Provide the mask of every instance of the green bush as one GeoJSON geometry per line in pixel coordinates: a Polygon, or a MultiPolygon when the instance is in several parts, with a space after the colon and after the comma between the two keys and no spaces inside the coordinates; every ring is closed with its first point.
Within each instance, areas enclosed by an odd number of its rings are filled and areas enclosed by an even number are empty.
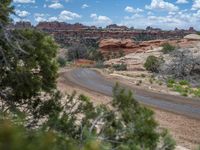
{"type": "Polygon", "coordinates": [[[168,78],[167,83],[175,84],[176,83],[174,79],[169,79],[168,78]]]}
{"type": "Polygon", "coordinates": [[[196,97],[200,97],[200,87],[199,89],[193,92],[196,97]]]}
{"type": "Polygon", "coordinates": [[[180,83],[178,84],[183,85],[189,85],[189,82],[186,80],[182,80],[178,82],[180,83]]]}
{"type": "Polygon", "coordinates": [[[172,45],[168,43],[165,43],[162,45],[163,49],[162,48],[163,53],[165,53],[166,54],[175,50],[175,46],[172,45]]]}
{"type": "Polygon", "coordinates": [[[127,70],[127,64],[121,63],[123,64],[117,64],[113,65],[113,68],[117,71],[123,71],[127,70]]]}
{"type": "Polygon", "coordinates": [[[66,60],[62,57],[58,57],[57,61],[60,67],[65,67],[66,63],[66,60]]]}
{"type": "Polygon", "coordinates": [[[153,72],[157,72],[155,73],[159,72],[159,68],[161,64],[161,60],[158,58],[152,55],[148,57],[144,65],[144,66],[146,69],[147,70],[153,72]]]}
{"type": "Polygon", "coordinates": [[[167,82],[167,86],[171,88],[172,88],[175,83],[176,83],[175,80],[171,79],[168,79],[167,82]]]}

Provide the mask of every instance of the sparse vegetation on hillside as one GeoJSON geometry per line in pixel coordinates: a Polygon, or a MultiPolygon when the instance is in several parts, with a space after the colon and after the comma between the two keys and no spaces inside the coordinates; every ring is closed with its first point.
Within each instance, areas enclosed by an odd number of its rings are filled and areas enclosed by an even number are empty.
{"type": "Polygon", "coordinates": [[[161,46],[163,47],[162,50],[164,54],[166,54],[175,50],[175,46],[172,45],[168,43],[165,43],[161,46]]]}
{"type": "Polygon", "coordinates": [[[100,51],[96,50],[98,49],[94,47],[89,46],[91,47],[87,47],[86,45],[82,44],[78,43],[80,44],[76,44],[69,47],[67,52],[66,55],[68,61],[71,61],[79,59],[85,59],[97,61],[103,60],[103,56],[100,51]]]}
{"type": "Polygon", "coordinates": [[[126,71],[127,69],[127,64],[123,63],[119,64],[114,64],[112,67],[117,71],[126,71]]]}
{"type": "Polygon", "coordinates": [[[192,88],[192,87],[189,83],[189,82],[185,80],[181,80],[178,82],[177,82],[173,79],[168,79],[167,82],[167,86],[172,89],[172,90],[177,92],[181,94],[183,96],[188,96],[190,95],[194,97],[200,97],[200,88],[192,88]]]}

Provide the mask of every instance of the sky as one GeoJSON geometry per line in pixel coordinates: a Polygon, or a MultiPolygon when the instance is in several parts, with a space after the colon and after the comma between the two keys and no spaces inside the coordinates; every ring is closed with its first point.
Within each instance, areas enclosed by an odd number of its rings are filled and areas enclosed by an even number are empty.
{"type": "Polygon", "coordinates": [[[42,21],[57,21],[69,23],[81,23],[87,25],[93,25],[100,26],[104,27],[110,24],[127,25],[125,26],[144,29],[148,26],[151,26],[156,28],[169,29],[179,28],[180,29],[186,29],[192,26],[193,27],[198,30],[200,30],[200,0],[13,0],[13,4],[15,7],[16,16],[12,16],[14,21],[29,21],[35,25],[42,21]]]}

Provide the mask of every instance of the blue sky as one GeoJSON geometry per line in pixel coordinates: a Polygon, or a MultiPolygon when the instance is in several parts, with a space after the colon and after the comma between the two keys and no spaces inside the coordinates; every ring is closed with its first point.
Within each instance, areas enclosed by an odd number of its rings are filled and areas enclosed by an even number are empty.
{"type": "Polygon", "coordinates": [[[145,28],[146,26],[150,26],[157,27],[165,29],[174,29],[175,27],[182,28],[188,28],[192,26],[199,30],[200,30],[200,0],[13,0],[13,4],[15,7],[17,16],[12,16],[14,21],[24,20],[31,21],[34,25],[41,21],[60,21],[70,23],[74,23],[79,22],[88,25],[104,26],[114,23],[120,25],[132,26],[136,28],[145,28]]]}

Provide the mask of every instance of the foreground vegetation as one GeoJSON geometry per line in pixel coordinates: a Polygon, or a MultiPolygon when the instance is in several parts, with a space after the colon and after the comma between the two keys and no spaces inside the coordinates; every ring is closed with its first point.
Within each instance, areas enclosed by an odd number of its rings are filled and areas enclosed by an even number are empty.
{"type": "Polygon", "coordinates": [[[171,137],[166,130],[159,129],[157,123],[154,119],[153,112],[149,109],[140,105],[134,98],[133,94],[129,91],[122,89],[117,85],[113,90],[113,100],[106,105],[94,106],[88,97],[81,95],[77,96],[76,93],[69,95],[63,95],[57,90],[56,85],[57,73],[58,67],[56,55],[57,51],[57,46],[52,37],[33,29],[9,31],[6,28],[10,21],[9,16],[13,11],[11,4],[11,0],[5,0],[0,3],[0,15],[0,56],[1,60],[0,65],[0,149],[12,150],[19,149],[29,150],[38,149],[56,150],[65,149],[76,150],[80,149],[85,150],[102,150],[106,149],[127,150],[138,150],[143,149],[150,150],[161,149],[172,150],[175,146],[175,142],[171,137]],[[112,106],[111,110],[108,106],[112,106]]]}

